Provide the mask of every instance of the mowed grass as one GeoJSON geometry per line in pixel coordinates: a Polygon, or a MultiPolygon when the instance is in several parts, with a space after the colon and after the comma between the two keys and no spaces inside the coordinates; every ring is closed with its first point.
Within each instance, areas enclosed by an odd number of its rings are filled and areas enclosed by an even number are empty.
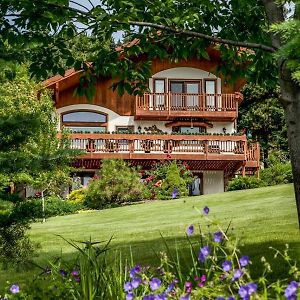
{"type": "MultiPolygon", "coordinates": [[[[46,265],[49,260],[61,255],[65,258],[70,258],[74,256],[74,249],[58,236],[78,241],[92,240],[97,241],[107,240],[113,235],[111,247],[115,249],[120,249],[124,257],[132,252],[135,262],[147,264],[153,264],[157,263],[156,253],[166,248],[160,234],[164,236],[171,248],[175,248],[175,240],[183,255],[189,252],[185,237],[185,229],[190,224],[200,224],[203,229],[207,230],[205,219],[201,217],[202,208],[207,205],[210,209],[209,218],[217,219],[225,229],[231,221],[230,231],[240,239],[241,247],[244,254],[250,255],[253,261],[259,261],[262,255],[272,260],[274,251],[268,248],[272,247],[282,250],[286,244],[290,244],[291,254],[296,260],[300,259],[300,238],[297,220],[296,208],[292,185],[279,185],[279,186],[209,195],[166,201],[157,201],[98,211],[90,211],[72,215],[52,218],[43,223],[34,223],[29,235],[33,241],[40,243],[39,256],[36,260],[39,264],[46,265]]],[[[22,273],[6,272],[0,272],[0,285],[8,276],[11,281],[26,280],[26,271],[22,273]]],[[[282,269],[281,265],[277,263],[275,268],[279,273],[282,269]]]]}

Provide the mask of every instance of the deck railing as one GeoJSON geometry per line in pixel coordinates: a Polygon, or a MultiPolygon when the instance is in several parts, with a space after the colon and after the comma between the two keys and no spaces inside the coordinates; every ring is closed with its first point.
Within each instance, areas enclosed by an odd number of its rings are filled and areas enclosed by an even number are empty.
{"type": "Polygon", "coordinates": [[[260,144],[257,142],[248,145],[246,153],[246,167],[257,167],[257,169],[260,165],[260,144]]]}
{"type": "Polygon", "coordinates": [[[245,135],[239,136],[190,135],[175,135],[167,134],[163,135],[145,134],[108,134],[102,133],[98,134],[86,133],[71,133],[70,138],[71,148],[81,150],[92,156],[106,157],[110,153],[109,157],[118,157],[122,154],[137,155],[142,158],[147,154],[153,155],[157,158],[165,159],[167,154],[174,156],[179,160],[181,156],[187,159],[189,155],[191,159],[210,159],[219,160],[226,159],[228,160],[233,159],[246,160],[247,143],[245,135]]]}
{"type": "Polygon", "coordinates": [[[137,115],[146,111],[151,112],[168,112],[168,114],[172,114],[172,112],[186,111],[195,112],[237,112],[238,106],[238,102],[242,97],[240,93],[230,94],[196,94],[176,93],[167,93],[146,93],[142,96],[136,96],[136,113],[137,115]]]}

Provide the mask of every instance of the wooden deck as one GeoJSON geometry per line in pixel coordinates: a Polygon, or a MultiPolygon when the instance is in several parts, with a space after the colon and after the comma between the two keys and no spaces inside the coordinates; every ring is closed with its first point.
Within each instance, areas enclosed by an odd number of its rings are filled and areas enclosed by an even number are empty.
{"type": "Polygon", "coordinates": [[[238,114],[238,104],[242,97],[240,93],[230,94],[186,94],[164,93],[146,93],[142,96],[136,96],[136,104],[135,119],[144,119],[171,120],[180,117],[184,117],[203,118],[211,120],[228,121],[232,121],[236,119],[238,114]]]}
{"type": "MultiPolygon", "coordinates": [[[[234,136],[200,135],[173,135],[167,134],[163,135],[145,134],[110,134],[102,133],[98,134],[94,133],[72,133],[70,137],[71,148],[81,150],[84,152],[79,160],[85,160],[93,162],[92,165],[98,166],[100,160],[105,159],[119,158],[130,161],[136,164],[146,165],[158,160],[178,160],[188,162],[192,167],[192,169],[215,170],[219,170],[230,169],[230,173],[236,171],[244,165],[249,163],[249,167],[259,166],[259,162],[255,160],[259,157],[259,146],[248,147],[246,135],[234,136]]],[[[84,166],[83,162],[80,166],[84,166]]]]}

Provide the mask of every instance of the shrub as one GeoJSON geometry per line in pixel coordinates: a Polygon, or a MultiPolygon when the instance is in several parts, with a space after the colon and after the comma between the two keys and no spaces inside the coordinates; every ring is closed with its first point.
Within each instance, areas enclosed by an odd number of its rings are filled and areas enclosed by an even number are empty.
{"type": "Polygon", "coordinates": [[[254,176],[249,176],[241,177],[243,176],[238,176],[229,182],[228,189],[226,190],[231,191],[237,190],[250,189],[257,188],[266,186],[266,183],[262,180],[254,176]]]}
{"type": "Polygon", "coordinates": [[[181,177],[180,172],[180,170],[176,163],[176,161],[173,161],[169,166],[169,167],[167,171],[166,176],[162,181],[162,183],[158,190],[157,195],[158,198],[163,200],[166,199],[170,199],[174,198],[187,196],[188,194],[187,184],[185,180],[181,177]]]}
{"type": "Polygon", "coordinates": [[[83,204],[85,200],[86,194],[86,190],[85,188],[81,188],[73,191],[69,194],[67,198],[68,202],[78,204],[83,204]]]}
{"type": "Polygon", "coordinates": [[[187,195],[188,193],[187,187],[192,183],[193,179],[192,173],[188,170],[188,166],[175,161],[161,161],[163,162],[157,163],[151,171],[147,172],[148,177],[146,180],[148,189],[151,190],[152,198],[167,199],[182,197],[187,195]],[[175,197],[176,191],[177,193],[176,197],[175,197]]]}
{"type": "Polygon", "coordinates": [[[266,184],[270,186],[272,185],[281,184],[292,183],[293,181],[292,168],[290,163],[288,162],[282,163],[278,162],[261,171],[261,178],[266,184]]]}
{"type": "Polygon", "coordinates": [[[29,224],[23,222],[19,223],[11,223],[6,219],[7,223],[0,222],[0,260],[2,263],[4,268],[6,268],[10,265],[15,265],[24,264],[30,260],[34,252],[36,245],[31,242],[25,232],[29,229],[29,224]]]}
{"type": "MultiPolygon", "coordinates": [[[[57,197],[52,196],[45,199],[45,218],[70,214],[75,214],[78,210],[82,209],[82,205],[69,202],[57,197]]],[[[42,208],[42,202],[41,198],[36,198],[38,199],[25,200],[18,204],[15,209],[13,215],[16,220],[21,219],[28,219],[33,220],[40,219],[44,218],[42,208]]]]}
{"type": "Polygon", "coordinates": [[[118,205],[125,202],[131,202],[146,199],[150,197],[150,195],[144,184],[141,183],[139,174],[136,169],[130,167],[122,160],[116,160],[104,160],[99,175],[100,179],[93,180],[88,186],[86,194],[86,205],[91,208],[100,209],[114,205],[118,205]]]}

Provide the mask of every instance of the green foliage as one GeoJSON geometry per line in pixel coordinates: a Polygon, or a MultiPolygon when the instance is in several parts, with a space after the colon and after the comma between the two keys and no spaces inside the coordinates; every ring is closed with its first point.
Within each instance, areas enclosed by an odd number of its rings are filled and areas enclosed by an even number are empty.
{"type": "Polygon", "coordinates": [[[70,149],[67,141],[64,137],[60,141],[57,137],[57,125],[51,96],[48,92],[44,91],[40,93],[41,88],[28,79],[26,68],[19,68],[15,79],[11,81],[7,80],[0,85],[0,177],[5,179],[0,184],[7,185],[7,182],[22,183],[28,183],[42,189],[60,186],[64,182],[68,180],[69,166],[70,161],[78,153],[70,149]],[[38,102],[37,99],[38,93],[40,97],[38,102]]]}
{"type": "Polygon", "coordinates": [[[277,52],[275,57],[279,60],[284,61],[291,72],[291,76],[294,81],[300,85],[300,53],[299,55],[300,39],[299,35],[300,29],[300,20],[295,18],[296,19],[290,19],[280,23],[273,24],[271,28],[271,32],[275,34],[279,34],[284,42],[284,44],[277,52]]]}
{"type": "Polygon", "coordinates": [[[149,194],[146,188],[140,181],[140,177],[136,169],[129,167],[123,160],[113,159],[111,160],[104,160],[99,174],[99,179],[92,180],[87,189],[85,202],[88,207],[100,209],[113,205],[118,205],[125,202],[132,202],[149,198],[149,194]]]}
{"type": "Polygon", "coordinates": [[[29,228],[28,224],[21,222],[17,222],[8,225],[1,223],[0,230],[0,260],[2,264],[2,267],[6,268],[11,265],[16,266],[23,264],[27,262],[31,259],[33,254],[36,247],[33,243],[31,243],[26,233],[29,228]]]}
{"type": "Polygon", "coordinates": [[[279,101],[279,90],[272,88],[264,88],[264,87],[252,84],[249,84],[244,87],[243,91],[244,99],[239,108],[239,112],[238,129],[241,130],[246,129],[248,135],[251,135],[251,139],[259,142],[261,147],[263,156],[262,159],[267,166],[267,160],[270,152],[277,150],[283,151],[286,155],[288,153],[287,130],[285,119],[284,110],[279,101]]]}
{"type": "Polygon", "coordinates": [[[177,164],[175,160],[168,165],[168,169],[165,177],[162,181],[162,185],[158,188],[157,195],[158,199],[170,199],[179,197],[183,197],[188,195],[188,192],[187,183],[181,175],[180,173],[180,169],[177,164]]]}
{"type": "MultiPolygon", "coordinates": [[[[74,214],[84,207],[79,203],[73,203],[54,196],[52,196],[45,199],[45,218],[65,215],[74,214]]],[[[17,220],[23,219],[36,220],[43,219],[42,202],[41,198],[37,198],[30,200],[25,200],[19,203],[14,210],[12,216],[17,220]]]]}
{"type": "Polygon", "coordinates": [[[81,188],[73,191],[68,195],[67,200],[68,202],[78,204],[83,204],[85,200],[86,194],[86,190],[85,188],[81,188]]]}
{"type": "Polygon", "coordinates": [[[293,177],[291,163],[289,162],[281,163],[279,162],[267,168],[262,170],[261,173],[261,178],[266,184],[270,186],[273,185],[291,183],[293,182],[293,177]]]}
{"type": "Polygon", "coordinates": [[[188,170],[188,166],[179,162],[173,161],[161,161],[154,166],[151,170],[147,172],[148,177],[147,177],[146,181],[148,189],[151,190],[152,198],[167,199],[175,198],[184,196],[188,195],[187,186],[192,183],[193,179],[192,172],[188,170]],[[173,194],[175,187],[177,190],[177,195],[173,194]]]}
{"type": "Polygon", "coordinates": [[[257,188],[266,186],[266,183],[261,179],[254,176],[249,176],[241,177],[243,176],[238,176],[229,182],[227,191],[232,191],[237,190],[250,189],[257,188]]]}

